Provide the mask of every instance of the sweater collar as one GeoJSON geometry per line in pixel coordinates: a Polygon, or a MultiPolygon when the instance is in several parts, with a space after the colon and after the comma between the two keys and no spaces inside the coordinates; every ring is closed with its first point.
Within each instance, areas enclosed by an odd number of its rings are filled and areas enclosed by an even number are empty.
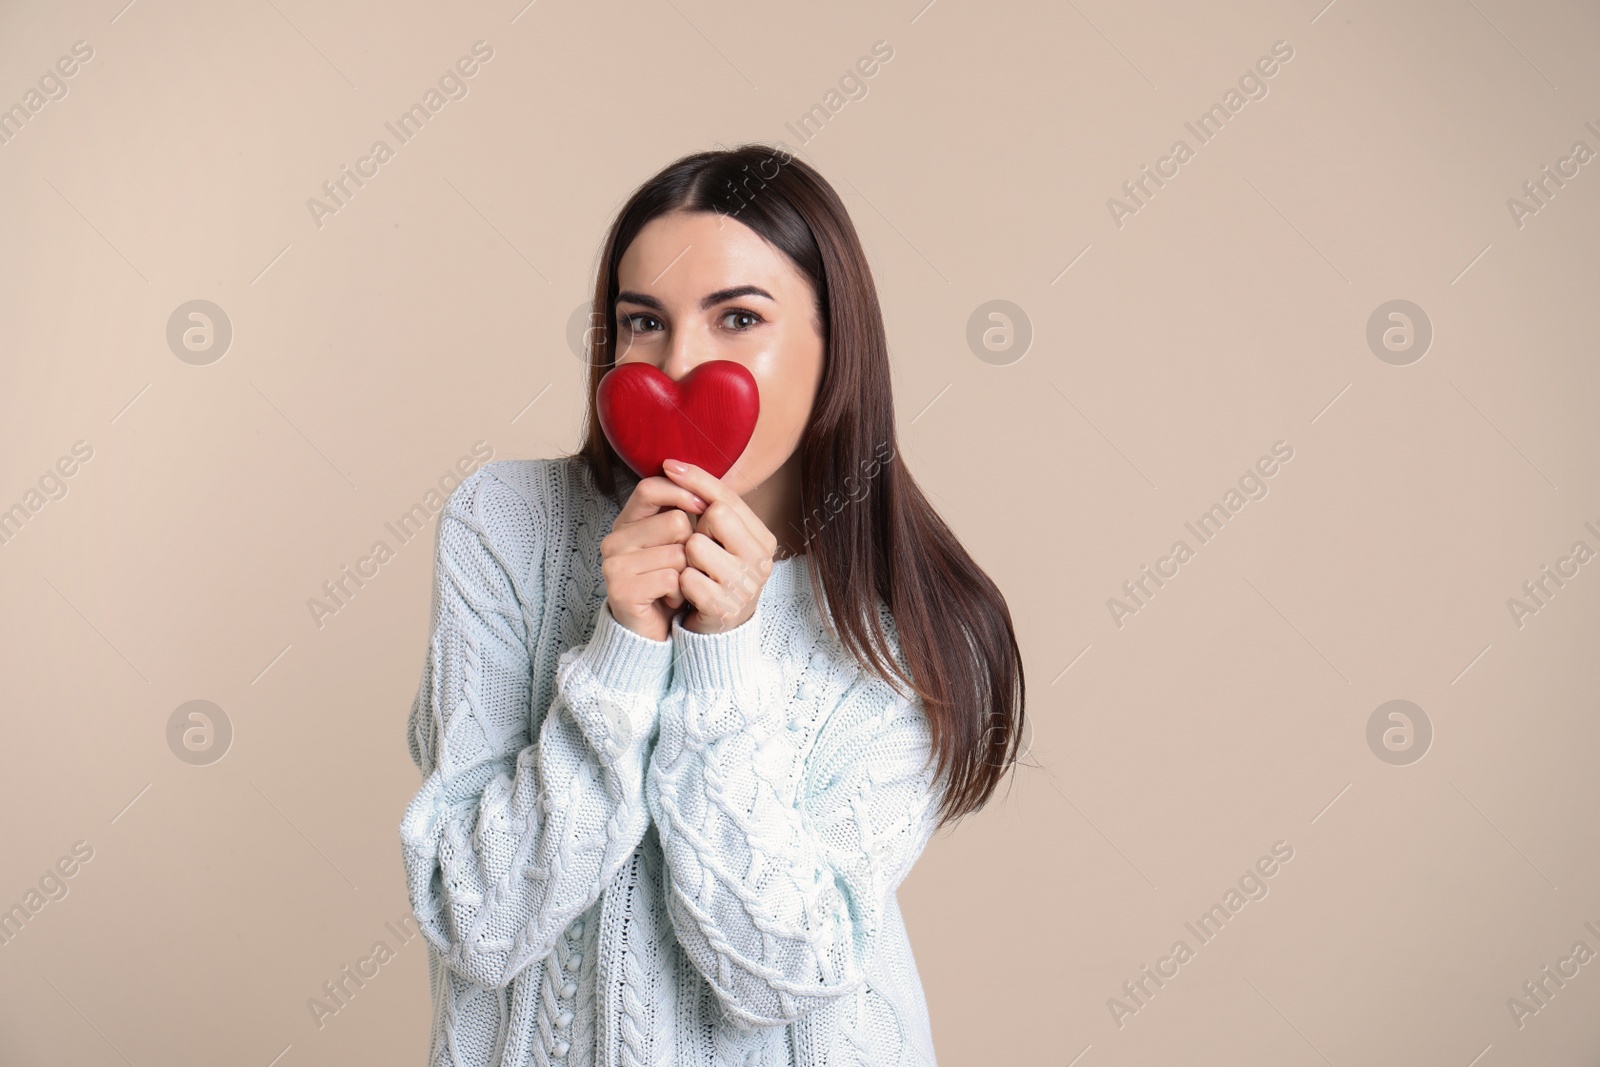
{"type": "Polygon", "coordinates": [[[764,600],[769,597],[786,599],[793,596],[810,594],[810,552],[774,560],[773,570],[763,587],[761,595],[764,600]]]}

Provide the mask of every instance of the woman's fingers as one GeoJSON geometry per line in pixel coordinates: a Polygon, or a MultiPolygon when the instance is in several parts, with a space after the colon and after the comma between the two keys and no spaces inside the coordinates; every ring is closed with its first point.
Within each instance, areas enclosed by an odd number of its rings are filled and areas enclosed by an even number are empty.
{"type": "Polygon", "coordinates": [[[619,556],[625,562],[621,565],[626,573],[642,575],[660,569],[669,568],[680,571],[686,564],[686,551],[684,545],[675,543],[641,548],[619,556]]]}
{"type": "Polygon", "coordinates": [[[679,591],[675,576],[686,564],[685,547],[681,544],[665,544],[614,554],[602,560],[602,574],[608,586],[614,588],[624,584],[642,605],[664,595],[677,595],[679,591]],[[673,579],[669,584],[660,575],[671,575],[673,579]]]}
{"type": "Polygon", "coordinates": [[[769,558],[762,554],[752,557],[742,557],[731,552],[701,531],[696,531],[683,546],[687,563],[680,578],[685,594],[705,615],[723,617],[740,612],[761,590],[770,571],[770,564],[763,568],[761,562],[751,563],[749,559],[765,560],[769,558]]]}
{"type": "Polygon", "coordinates": [[[622,534],[621,541],[632,549],[647,549],[659,544],[683,544],[694,531],[694,516],[675,506],[646,518],[642,518],[636,523],[617,527],[622,534]]]}
{"type": "Polygon", "coordinates": [[[658,476],[638,482],[601,543],[601,567],[611,613],[622,626],[653,640],[665,640],[670,634],[671,617],[684,603],[679,574],[686,564],[683,544],[693,532],[693,516],[700,514],[709,504],[691,490],[658,476]]]}
{"type": "Polygon", "coordinates": [[[760,593],[761,583],[748,574],[741,561],[734,560],[734,571],[738,576],[730,583],[725,583],[692,564],[684,568],[678,578],[683,595],[703,617],[715,619],[721,624],[743,612],[760,593]]]}
{"type": "MultiPolygon", "coordinates": [[[[678,578],[684,598],[693,604],[700,619],[717,619],[717,626],[728,627],[748,618],[773,567],[773,560],[778,542],[759,517],[720,479],[694,464],[683,464],[681,470],[673,471],[670,461],[665,468],[670,479],[710,503],[694,521],[695,533],[684,542],[687,564],[678,578]]],[[[692,628],[700,629],[700,623],[691,623],[692,628]]]]}
{"type": "Polygon", "coordinates": [[[618,523],[602,542],[602,555],[634,551],[655,546],[673,544],[681,545],[692,534],[694,518],[680,509],[670,508],[628,524],[618,523]]]}
{"type": "Polygon", "coordinates": [[[777,549],[777,539],[741,497],[728,488],[725,482],[695,464],[685,464],[685,470],[680,473],[667,472],[668,479],[695,494],[712,505],[723,503],[737,514],[746,527],[763,547],[766,554],[770,556],[777,549]]]}
{"type": "Polygon", "coordinates": [[[616,520],[616,525],[633,524],[667,509],[678,509],[697,514],[705,510],[709,502],[698,495],[692,489],[677,484],[662,475],[640,480],[616,520]]]}
{"type": "Polygon", "coordinates": [[[727,503],[720,501],[713,501],[703,514],[696,519],[694,525],[695,532],[709,537],[734,556],[751,561],[752,565],[763,558],[770,558],[771,554],[752,531],[741,515],[727,503]]]}

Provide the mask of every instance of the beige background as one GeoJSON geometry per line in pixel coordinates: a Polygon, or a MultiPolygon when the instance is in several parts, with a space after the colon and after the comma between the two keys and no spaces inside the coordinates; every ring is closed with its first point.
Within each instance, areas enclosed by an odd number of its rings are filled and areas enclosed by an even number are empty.
{"type": "Polygon", "coordinates": [[[431,537],[402,546],[385,530],[481,440],[500,458],[549,456],[576,443],[583,369],[564,339],[612,212],[640,181],[682,152],[782,138],[836,184],[865,241],[884,298],[905,461],[1010,601],[1028,664],[1031,762],[989,808],[933,841],[901,892],[944,1064],[1592,1065],[1600,1051],[1600,962],[1590,962],[1519,1028],[1506,1002],[1581,942],[1600,952],[1596,682],[1600,563],[1589,562],[1519,628],[1506,603],[1581,540],[1600,551],[1596,348],[1600,162],[1590,162],[1519,228],[1506,201],[1600,126],[1600,13],[1583,2],[1255,2],[1224,5],[903,3],[792,8],[688,0],[439,4],[110,2],[0,6],[0,106],[11,106],[81,39],[94,54],[0,151],[5,236],[0,265],[0,508],[20,503],[77,440],[94,453],[0,550],[6,693],[0,907],[17,905],[80,840],[94,854],[0,951],[0,1060],[7,1064],[145,1065],[422,1063],[429,1024],[425,952],[413,939],[320,1029],[306,1003],[408,914],[396,825],[419,780],[404,734],[426,640],[431,537]],[[1295,456],[1120,629],[1106,605],[1280,439],[1295,456]],[[180,361],[165,341],[169,316],[193,298],[215,302],[233,324],[231,347],[208,366],[180,361]],[[1366,344],[1368,316],[1393,298],[1420,305],[1435,333],[1423,359],[1391,366],[1366,344]],[[1434,729],[1424,759],[1397,767],[1368,747],[1368,719],[1389,699],[1414,701],[1434,729]],[[1018,304],[1034,331],[1024,356],[996,366],[967,347],[968,316],[991,298],[1018,304]],[[188,700],[214,701],[234,730],[224,759],[198,767],[175,756],[167,721],[188,700]],[[481,39],[494,56],[408,145],[383,129],[481,39]],[[1209,145],[1184,130],[1280,39],[1295,53],[1209,145]],[[1295,852],[1213,943],[1185,930],[1278,840],[1295,852]],[[806,144],[788,128],[881,39],[894,57],[806,144]],[[1106,202],[1182,136],[1196,155],[1120,229],[1106,202]],[[319,229],[305,203],[383,136],[396,155],[319,229]],[[320,629],[307,603],[381,537],[396,555],[320,629]],[[1119,1028],[1107,1003],[1182,937],[1195,957],[1119,1028]]]}

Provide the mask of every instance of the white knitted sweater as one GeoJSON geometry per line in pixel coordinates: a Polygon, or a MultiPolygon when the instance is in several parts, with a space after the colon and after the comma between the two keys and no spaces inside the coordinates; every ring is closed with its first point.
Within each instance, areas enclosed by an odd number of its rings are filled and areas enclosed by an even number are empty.
{"type": "MultiPolygon", "coordinates": [[[[921,705],[855,665],[817,613],[804,555],[776,561],[750,620],[725,634],[697,634],[674,622],[669,640],[652,641],[616,623],[607,606],[598,545],[619,513],[576,458],[487,463],[455,489],[439,519],[429,647],[409,724],[409,748],[424,780],[399,825],[410,901],[428,946],[433,1018],[429,1067],[704,1065],[931,1065],[935,1063],[927,1007],[895,892],[934,831],[937,803],[929,726],[921,705]]],[[[891,615],[877,599],[895,658],[905,667],[891,615]]],[[[622,472],[623,500],[638,478],[622,472]]]]}

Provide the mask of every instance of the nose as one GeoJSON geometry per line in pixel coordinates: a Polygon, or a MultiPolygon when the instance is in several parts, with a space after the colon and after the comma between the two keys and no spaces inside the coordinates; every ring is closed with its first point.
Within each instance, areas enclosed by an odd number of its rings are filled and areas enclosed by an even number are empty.
{"type": "Polygon", "coordinates": [[[678,328],[670,332],[663,362],[660,368],[664,374],[675,381],[680,381],[702,361],[701,351],[703,347],[698,338],[692,335],[690,329],[678,328]]]}

